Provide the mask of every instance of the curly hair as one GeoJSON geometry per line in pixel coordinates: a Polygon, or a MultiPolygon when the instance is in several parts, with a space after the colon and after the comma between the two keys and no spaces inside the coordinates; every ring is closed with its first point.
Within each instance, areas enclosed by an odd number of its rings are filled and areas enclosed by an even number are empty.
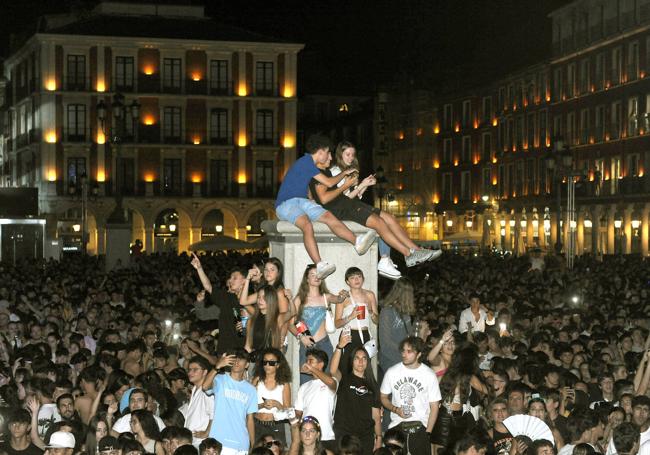
{"type": "Polygon", "coordinates": [[[278,384],[284,384],[291,383],[292,377],[291,370],[285,357],[279,349],[273,348],[266,348],[259,353],[255,367],[254,376],[263,382],[266,378],[266,372],[265,372],[263,363],[265,355],[273,355],[279,363],[277,367],[275,378],[278,384]]]}

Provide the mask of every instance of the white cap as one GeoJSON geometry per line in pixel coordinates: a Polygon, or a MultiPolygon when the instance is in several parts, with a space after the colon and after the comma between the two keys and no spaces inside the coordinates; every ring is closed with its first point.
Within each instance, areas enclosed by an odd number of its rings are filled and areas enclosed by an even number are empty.
{"type": "Polygon", "coordinates": [[[73,434],[69,432],[58,431],[51,434],[50,441],[46,448],[75,448],[75,438],[73,434]]]}

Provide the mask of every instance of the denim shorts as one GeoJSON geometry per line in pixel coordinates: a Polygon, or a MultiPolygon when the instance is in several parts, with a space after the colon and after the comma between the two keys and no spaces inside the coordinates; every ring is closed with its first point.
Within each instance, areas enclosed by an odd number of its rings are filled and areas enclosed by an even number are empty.
{"type": "Polygon", "coordinates": [[[276,214],[280,220],[288,221],[294,225],[297,218],[303,215],[307,215],[311,222],[316,221],[327,211],[323,207],[308,199],[304,198],[292,198],[281,203],[276,209],[276,214]]]}

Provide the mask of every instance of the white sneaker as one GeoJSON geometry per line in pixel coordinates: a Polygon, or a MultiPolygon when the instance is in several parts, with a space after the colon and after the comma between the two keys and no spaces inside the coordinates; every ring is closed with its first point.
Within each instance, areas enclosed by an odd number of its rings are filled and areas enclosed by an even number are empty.
{"type": "Polygon", "coordinates": [[[394,264],[390,258],[381,258],[378,263],[378,271],[379,275],[392,280],[396,280],[401,278],[401,272],[396,268],[394,264]]]}
{"type": "Polygon", "coordinates": [[[442,250],[440,249],[436,250],[427,250],[432,252],[432,254],[428,261],[432,261],[437,259],[441,257],[442,255],[442,250]]]}
{"type": "Polygon", "coordinates": [[[336,266],[325,261],[322,261],[317,264],[316,268],[317,272],[317,278],[322,280],[323,279],[335,272],[336,268],[336,266]]]}
{"type": "Polygon", "coordinates": [[[377,233],[373,230],[369,230],[369,231],[362,235],[356,237],[355,249],[359,255],[365,254],[372,245],[377,237],[377,233]]]}
{"type": "Polygon", "coordinates": [[[433,255],[433,251],[429,250],[419,249],[421,250],[414,250],[412,249],[409,256],[405,257],[405,262],[407,267],[412,267],[421,263],[428,261],[433,255]]]}

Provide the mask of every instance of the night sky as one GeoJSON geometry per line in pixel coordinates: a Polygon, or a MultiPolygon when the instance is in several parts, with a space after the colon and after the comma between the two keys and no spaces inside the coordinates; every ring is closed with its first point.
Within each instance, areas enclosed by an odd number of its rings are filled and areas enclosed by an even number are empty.
{"type": "MultiPolygon", "coordinates": [[[[299,85],[303,94],[323,93],[334,94],[369,94],[379,87],[389,88],[403,84],[442,91],[483,83],[508,72],[548,57],[550,45],[550,22],[547,13],[570,2],[566,0],[366,0],[330,1],[220,0],[190,1],[184,3],[205,4],[207,13],[219,21],[269,35],[307,44],[299,57],[299,85]]],[[[7,56],[11,33],[24,33],[39,14],[65,12],[68,6],[93,3],[80,0],[0,0],[0,56],[7,56]]],[[[180,3],[164,0],[159,2],[180,3]]]]}

